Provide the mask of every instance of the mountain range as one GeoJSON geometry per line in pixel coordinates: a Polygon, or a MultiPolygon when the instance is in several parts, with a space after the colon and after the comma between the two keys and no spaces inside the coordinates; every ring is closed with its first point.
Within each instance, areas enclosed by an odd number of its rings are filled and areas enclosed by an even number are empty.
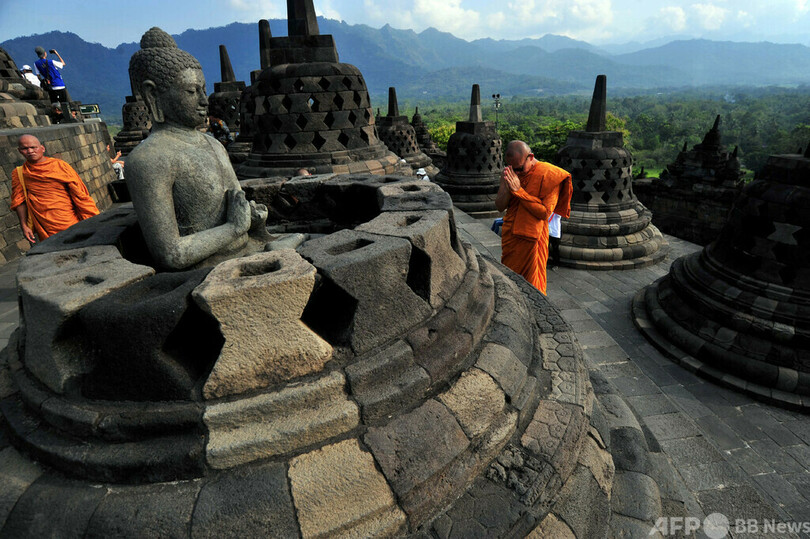
{"type": "MultiPolygon", "coordinates": [[[[606,73],[610,90],[619,93],[706,86],[810,85],[810,48],[802,45],[678,39],[666,43],[632,44],[601,49],[586,42],[550,34],[538,39],[506,40],[480,39],[470,42],[431,28],[418,33],[386,26],[376,28],[319,18],[320,33],[334,35],[341,61],[356,65],[364,74],[375,107],[386,108],[387,87],[396,86],[399,99],[414,103],[437,100],[461,100],[468,97],[472,83],[480,83],[482,95],[527,96],[590,93],[596,75],[606,73]]],[[[107,122],[120,123],[120,107],[131,92],[127,71],[130,56],[140,47],[137,43],[124,43],[113,49],[85,41],[72,32],[55,32],[15,38],[0,43],[19,66],[35,63],[34,46],[58,49],[67,64],[63,75],[73,98],[86,103],[98,103],[107,122]]],[[[210,93],[220,76],[218,46],[225,43],[238,80],[249,82],[249,72],[259,67],[258,32],[256,24],[234,23],[221,27],[187,31],[175,36],[178,46],[196,56],[203,68],[210,93]]],[[[273,36],[287,35],[287,20],[270,20],[273,36]]]]}

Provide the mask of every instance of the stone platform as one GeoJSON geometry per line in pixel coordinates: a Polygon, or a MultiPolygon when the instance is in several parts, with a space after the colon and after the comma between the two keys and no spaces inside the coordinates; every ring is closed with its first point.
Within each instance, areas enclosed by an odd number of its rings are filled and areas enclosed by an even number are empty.
{"type": "MultiPolygon", "coordinates": [[[[555,306],[527,303],[538,319],[561,329],[561,340],[573,328],[581,345],[570,348],[553,333],[540,344],[564,352],[559,359],[580,349],[596,398],[583,395],[593,408],[577,463],[568,458],[558,463],[570,471],[568,482],[530,536],[534,537],[592,537],[607,529],[591,516],[605,499],[604,487],[611,482],[611,533],[628,537],[647,536],[655,512],[669,516],[681,512],[700,519],[717,511],[733,518],[771,518],[785,522],[810,520],[810,423],[805,416],[773,408],[698,379],[660,355],[634,328],[629,315],[630,299],[635,292],[667,271],[665,264],[628,273],[619,271],[594,273],[562,268],[549,273],[549,295],[555,306]],[[611,450],[614,470],[595,465],[607,447],[611,450]],[[581,500],[583,495],[592,496],[592,508],[571,503],[572,495],[581,500]]],[[[287,468],[256,463],[245,469],[244,479],[220,475],[177,484],[158,484],[139,494],[130,485],[77,489],[71,482],[27,463],[2,434],[0,442],[0,522],[12,525],[10,501],[26,491],[21,507],[66,491],[98,507],[92,523],[109,531],[114,522],[132,518],[142,510],[165,511],[164,530],[176,529],[179,535],[195,535],[193,523],[216,521],[236,533],[241,525],[231,516],[216,509],[226,498],[233,509],[249,498],[263,498],[265,517],[240,516],[242,522],[254,517],[280,531],[315,536],[321,519],[296,523],[287,509],[291,495],[286,485],[289,478],[295,503],[301,503],[295,485],[346,462],[347,455],[366,454],[368,440],[357,447],[348,439],[289,462],[287,468]]],[[[476,537],[495,532],[502,521],[518,519],[531,529],[532,511],[518,512],[534,464],[521,453],[546,449],[534,446],[530,428],[519,442],[507,444],[492,465],[452,507],[433,521],[431,537],[476,537]]],[[[483,256],[499,257],[499,240],[486,225],[455,211],[461,239],[472,242],[483,256]]],[[[7,338],[16,326],[14,262],[0,269],[0,337],[7,338]]],[[[456,385],[432,404],[452,411],[466,388],[488,398],[493,395],[479,383],[487,378],[481,373],[456,385]]],[[[557,385],[560,411],[574,410],[565,402],[577,396],[577,374],[573,384],[557,385]]],[[[407,432],[407,425],[433,410],[416,409],[385,440],[394,444],[397,432],[407,432]]],[[[700,247],[668,237],[673,248],[670,258],[695,251],[700,247]]],[[[373,509],[386,500],[376,483],[366,487],[379,495],[370,511],[379,517],[398,514],[373,509]]],[[[476,432],[474,424],[453,415],[466,436],[476,432]]],[[[508,278],[501,286],[526,288],[519,279],[508,278]]],[[[484,357],[478,356],[477,370],[492,368],[484,357]]],[[[510,387],[506,378],[498,378],[497,387],[510,387]]],[[[544,418],[534,415],[531,422],[539,427],[544,418]]],[[[565,379],[566,362],[556,361],[565,379]]],[[[70,530],[70,522],[62,520],[63,530],[70,530]]],[[[81,510],[71,517],[82,520],[81,510]]],[[[557,420],[567,417],[555,412],[557,420]]],[[[413,470],[429,470],[421,465],[413,470]]]]}

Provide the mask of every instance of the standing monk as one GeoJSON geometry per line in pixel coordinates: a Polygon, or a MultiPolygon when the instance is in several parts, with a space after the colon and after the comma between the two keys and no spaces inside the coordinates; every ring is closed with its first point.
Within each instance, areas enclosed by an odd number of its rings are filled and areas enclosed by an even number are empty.
{"type": "Polygon", "coordinates": [[[45,148],[37,138],[31,135],[22,135],[18,142],[18,150],[26,159],[25,163],[12,171],[12,184],[11,209],[16,211],[25,237],[31,243],[35,242],[35,233],[40,241],[67,228],[80,221],[98,214],[99,210],[81,179],[72,167],[62,160],[44,156],[45,148]]]}
{"type": "Polygon", "coordinates": [[[546,294],[546,264],[548,257],[548,219],[553,211],[567,218],[570,213],[570,202],[572,194],[571,175],[566,171],[553,165],[536,160],[528,145],[522,141],[512,141],[507,146],[505,160],[508,166],[503,171],[495,205],[500,212],[506,210],[502,230],[502,263],[525,278],[531,285],[546,294]]]}

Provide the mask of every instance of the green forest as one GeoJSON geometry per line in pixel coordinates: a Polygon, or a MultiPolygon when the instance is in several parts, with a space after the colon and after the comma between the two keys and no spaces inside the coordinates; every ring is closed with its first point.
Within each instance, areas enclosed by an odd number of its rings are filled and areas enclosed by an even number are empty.
{"type": "MultiPolygon", "coordinates": [[[[608,128],[624,132],[625,146],[632,151],[636,161],[635,170],[643,166],[650,176],[655,176],[674,160],[686,141],[689,148],[700,142],[713,123],[716,115],[721,114],[721,139],[729,152],[737,145],[743,168],[754,172],[761,169],[770,154],[793,153],[810,145],[810,87],[802,87],[794,89],[776,88],[716,89],[686,90],[626,97],[608,97],[608,128]]],[[[542,98],[502,98],[498,119],[498,131],[504,142],[515,139],[526,140],[539,158],[552,162],[558,149],[564,145],[569,131],[584,128],[591,98],[583,96],[559,96],[542,98]]],[[[399,105],[403,114],[413,114],[413,105],[418,105],[423,119],[437,144],[444,149],[457,121],[468,119],[469,101],[462,103],[419,104],[406,102],[399,105]]],[[[495,121],[494,100],[482,98],[485,120],[495,121]]]]}

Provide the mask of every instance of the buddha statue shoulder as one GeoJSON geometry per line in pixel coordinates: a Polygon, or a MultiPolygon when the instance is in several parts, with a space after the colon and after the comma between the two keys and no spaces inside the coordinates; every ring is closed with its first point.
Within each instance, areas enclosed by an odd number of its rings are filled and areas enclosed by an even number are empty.
{"type": "Polygon", "coordinates": [[[131,57],[129,71],[133,86],[146,102],[152,123],[152,131],[149,137],[136,147],[127,158],[127,183],[145,242],[156,264],[163,269],[178,270],[194,266],[217,254],[239,251],[248,241],[248,231],[266,220],[266,208],[248,202],[239,184],[224,147],[215,139],[199,131],[207,116],[207,98],[203,73],[199,62],[190,54],[178,48],[173,38],[161,29],[155,27],[146,32],[141,40],[141,49],[131,57]]]}

